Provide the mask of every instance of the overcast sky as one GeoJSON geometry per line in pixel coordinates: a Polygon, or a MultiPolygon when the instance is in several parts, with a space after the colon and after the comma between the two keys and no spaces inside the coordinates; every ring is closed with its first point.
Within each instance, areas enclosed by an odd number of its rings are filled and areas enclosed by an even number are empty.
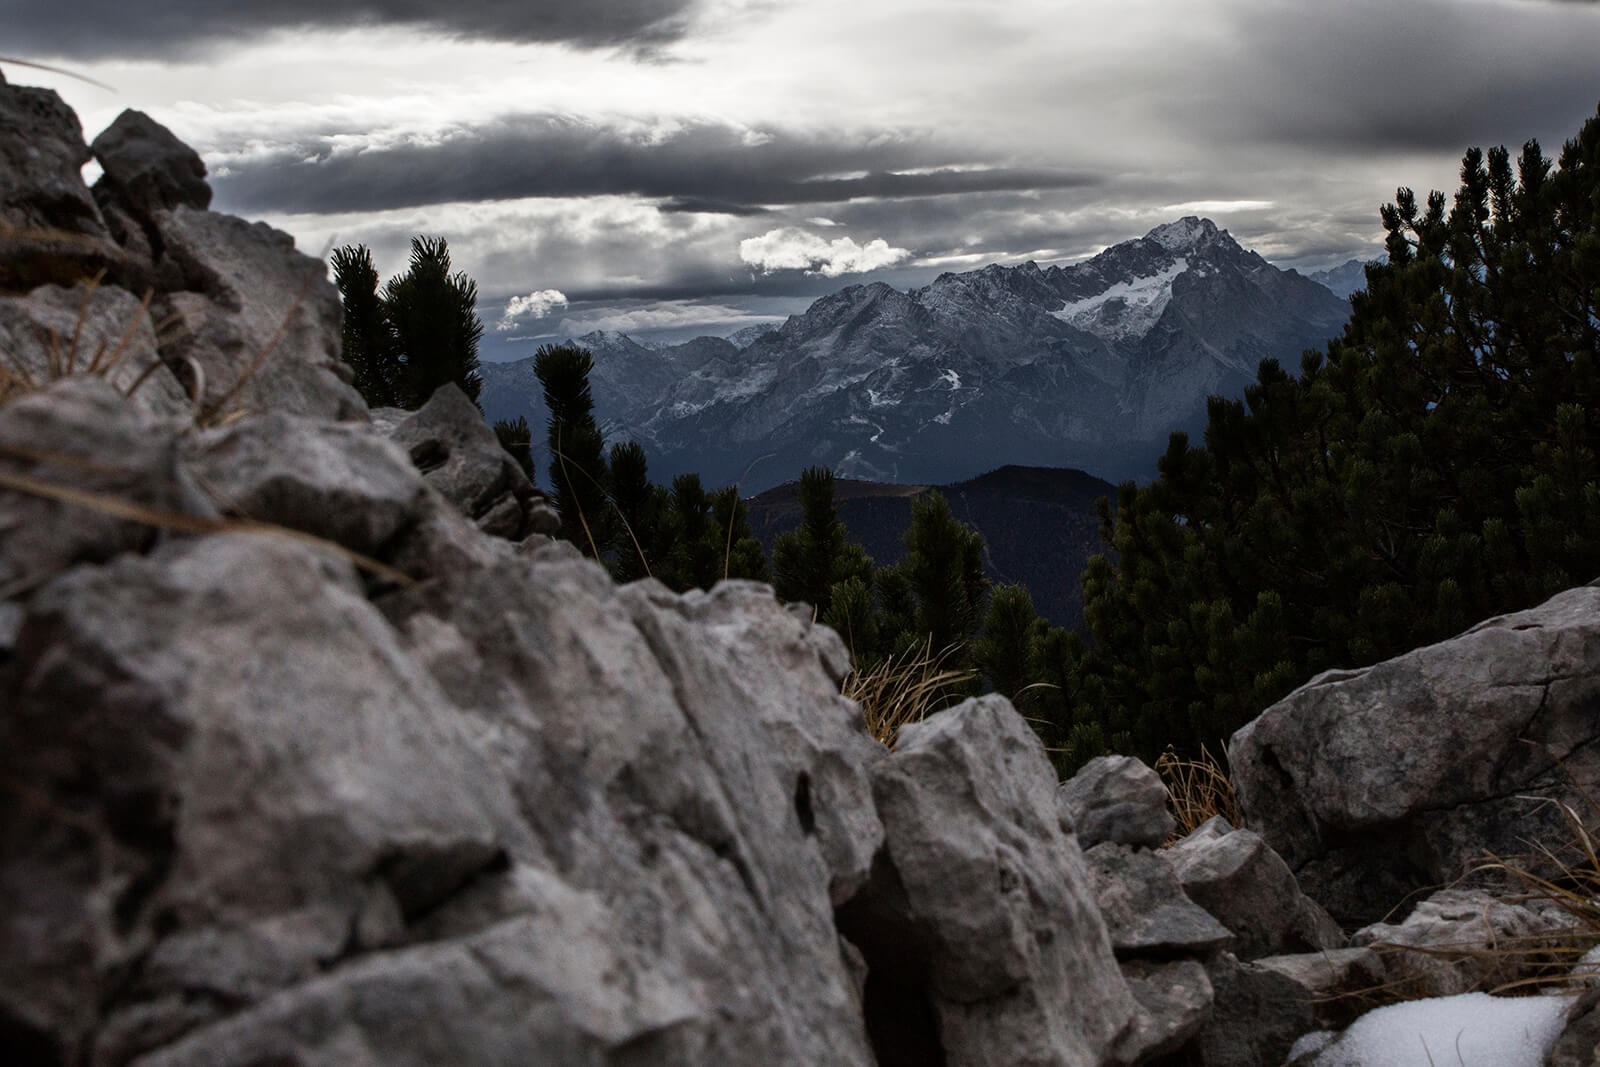
{"type": "Polygon", "coordinates": [[[1463,148],[1540,139],[1553,154],[1600,103],[1600,5],[1579,0],[616,0],[73,0],[0,0],[7,54],[69,68],[112,86],[113,92],[42,72],[6,67],[10,80],[56,87],[78,110],[90,139],[126,106],[146,111],[204,154],[220,209],[273,222],[314,255],[331,242],[371,245],[385,274],[402,268],[411,234],[445,235],[457,266],[478,279],[489,359],[527,356],[538,341],[604,327],[656,338],[722,332],[783,316],[844,285],[882,279],[903,288],[992,262],[1073,261],[1185,214],[1205,214],[1277,264],[1311,270],[1381,250],[1377,209],[1401,185],[1452,190],[1463,148]]]}

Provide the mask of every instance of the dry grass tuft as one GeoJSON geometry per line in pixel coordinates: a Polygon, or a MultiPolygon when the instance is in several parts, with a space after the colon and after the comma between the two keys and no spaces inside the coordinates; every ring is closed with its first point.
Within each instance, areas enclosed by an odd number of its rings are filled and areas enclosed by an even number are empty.
{"type": "Polygon", "coordinates": [[[842,694],[862,706],[869,731],[876,740],[893,750],[902,726],[919,721],[948,704],[953,689],[972,680],[976,673],[969,669],[955,669],[945,666],[959,648],[953,645],[935,653],[930,639],[865,671],[852,669],[842,685],[842,694]]]}
{"type": "Polygon", "coordinates": [[[1220,814],[1237,829],[1243,822],[1234,788],[1224,763],[1218,761],[1203,744],[1199,758],[1191,760],[1181,758],[1170,745],[1157,760],[1154,768],[1168,787],[1170,805],[1178,825],[1173,841],[1185,836],[1212,817],[1220,814]]]}
{"type": "MultiPolygon", "coordinates": [[[[1570,837],[1556,848],[1540,843],[1529,856],[1506,858],[1491,855],[1471,873],[1497,876],[1515,888],[1499,899],[1512,904],[1542,903],[1558,907],[1572,925],[1565,929],[1533,940],[1528,944],[1514,943],[1495,947],[1494,956],[1532,975],[1490,990],[1497,993],[1573,982],[1572,970],[1586,954],[1600,944],[1600,820],[1589,824],[1572,806],[1550,798],[1525,798],[1557,806],[1570,837]]],[[[1586,963],[1585,980],[1592,983],[1600,979],[1600,968],[1586,963]]],[[[1600,818],[1600,804],[1585,791],[1585,804],[1600,818]]]]}

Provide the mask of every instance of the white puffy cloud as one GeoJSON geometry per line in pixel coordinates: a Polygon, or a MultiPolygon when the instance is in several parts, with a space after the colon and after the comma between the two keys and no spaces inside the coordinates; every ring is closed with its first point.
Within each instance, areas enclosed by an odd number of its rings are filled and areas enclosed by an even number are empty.
{"type": "Polygon", "coordinates": [[[545,289],[533,292],[525,296],[513,297],[508,303],[497,327],[499,331],[508,331],[517,327],[518,320],[543,318],[552,312],[566,308],[569,302],[564,293],[555,289],[545,289]]]}
{"type": "Polygon", "coordinates": [[[906,249],[891,247],[883,238],[875,238],[863,246],[848,236],[830,240],[796,227],[784,227],[740,241],[740,257],[743,262],[765,272],[785,270],[801,270],[831,278],[853,273],[863,273],[894,266],[910,258],[912,253],[906,249]]]}
{"type": "Polygon", "coordinates": [[[698,329],[710,334],[720,334],[736,328],[764,323],[781,324],[782,317],[719,304],[680,300],[668,300],[641,307],[601,310],[561,320],[560,332],[572,336],[579,336],[594,331],[629,333],[671,330],[698,329]]]}

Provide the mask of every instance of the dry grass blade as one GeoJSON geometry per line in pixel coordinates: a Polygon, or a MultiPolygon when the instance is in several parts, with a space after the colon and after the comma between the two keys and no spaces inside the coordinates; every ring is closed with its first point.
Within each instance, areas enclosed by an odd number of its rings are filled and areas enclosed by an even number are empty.
{"type": "MultiPolygon", "coordinates": [[[[403,572],[336,543],[302,531],[254,520],[206,517],[155,509],[113,496],[60,485],[0,470],[0,487],[93,510],[118,518],[176,532],[193,534],[234,533],[250,533],[281,537],[312,546],[343,558],[360,568],[398,585],[413,585],[411,577],[403,572]]],[[[0,599],[13,594],[8,591],[0,599]]]]}
{"type": "Polygon", "coordinates": [[[7,64],[29,68],[65,76],[113,92],[117,92],[114,88],[102,82],[63,68],[17,58],[0,56],[0,64],[7,64]]]}
{"type": "MultiPolygon", "coordinates": [[[[141,300],[138,314],[132,317],[115,347],[108,352],[104,343],[99,346],[87,369],[88,374],[105,375],[121,363],[137,331],[140,322],[148,319],[150,307],[155,294],[153,288],[147,288],[141,300]]],[[[126,395],[131,395],[132,391],[131,387],[126,395]]],[[[154,365],[160,364],[158,359],[154,365]]]]}
{"type": "Polygon", "coordinates": [[[929,640],[865,671],[853,670],[847,675],[841,690],[844,696],[856,701],[862,708],[869,731],[875,739],[892,750],[904,725],[919,721],[948,702],[952,689],[971,680],[976,675],[972,670],[947,668],[945,664],[958,650],[954,644],[934,654],[929,640]]]}
{"type": "MultiPolygon", "coordinates": [[[[573,502],[577,510],[577,517],[590,547],[591,558],[599,560],[601,555],[580,502],[574,494],[573,502]]],[[[557,443],[552,450],[560,466],[562,474],[568,485],[572,484],[564,453],[560,447],[560,427],[557,428],[557,443]]],[[[615,509],[616,505],[603,486],[580,466],[578,469],[598,488],[615,509]]],[[[644,553],[639,548],[641,561],[644,553]]],[[[634,546],[638,549],[637,539],[634,546]]],[[[630,528],[630,537],[634,536],[630,528]]]]}
{"type": "Polygon", "coordinates": [[[730,510],[725,548],[723,579],[726,580],[729,576],[734,527],[740,500],[739,491],[743,481],[755,466],[777,453],[768,453],[753,460],[745,469],[734,485],[734,497],[730,510]]]}
{"type": "Polygon", "coordinates": [[[1233,784],[1224,766],[1202,745],[1199,759],[1183,760],[1170,745],[1156,761],[1154,768],[1166,784],[1177,828],[1174,840],[1185,836],[1214,816],[1221,815],[1236,828],[1242,826],[1242,818],[1233,784]]]}

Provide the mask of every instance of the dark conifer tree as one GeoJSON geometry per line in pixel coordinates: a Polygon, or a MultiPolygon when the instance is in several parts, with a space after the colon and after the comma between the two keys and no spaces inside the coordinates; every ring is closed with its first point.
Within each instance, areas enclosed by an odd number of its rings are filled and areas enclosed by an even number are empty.
{"type": "Polygon", "coordinates": [[[445,238],[413,237],[408,271],[385,284],[383,299],[405,369],[403,392],[404,407],[421,406],[440,385],[453,381],[476,403],[481,388],[477,352],[484,326],[476,315],[477,285],[462,272],[451,273],[451,261],[445,238]]]}
{"type": "Polygon", "coordinates": [[[851,653],[853,664],[859,668],[869,668],[880,659],[883,653],[879,612],[874,597],[872,579],[870,575],[849,577],[832,586],[828,611],[820,617],[822,622],[836,631],[844,640],[851,653]]]}
{"type": "Polygon", "coordinates": [[[516,462],[530,481],[535,481],[535,466],[532,454],[531,429],[524,415],[512,420],[496,420],[493,429],[502,447],[516,462]]]}
{"type": "Polygon", "coordinates": [[[336,284],[343,304],[342,341],[342,358],[354,371],[354,386],[371,407],[389,407],[401,404],[400,388],[404,375],[404,367],[387,311],[378,294],[379,277],[369,248],[361,245],[336,248],[331,258],[336,284]]]}
{"type": "Polygon", "coordinates": [[[908,552],[897,566],[915,599],[914,625],[917,636],[931,640],[934,652],[964,646],[979,625],[989,584],[982,566],[983,537],[954,518],[944,497],[934,490],[918,496],[913,504],[911,525],[903,537],[908,552]]]}
{"type": "Polygon", "coordinates": [[[713,545],[721,553],[722,565],[721,578],[768,581],[770,574],[765,552],[759,540],[755,538],[749,523],[748,510],[736,487],[730,486],[715,491],[710,497],[713,545]]]}
{"type": "Polygon", "coordinates": [[[1037,615],[1029,592],[1021,585],[1009,584],[995,589],[989,601],[980,636],[973,647],[973,663],[994,691],[1009,698],[1020,708],[1028,709],[1032,703],[1032,692],[1024,692],[1037,678],[1046,625],[1037,615]]]}
{"type": "Polygon", "coordinates": [[[722,577],[723,551],[716,538],[716,526],[711,517],[712,499],[705,489],[698,474],[686,473],[674,477],[670,492],[671,508],[674,519],[674,543],[663,563],[666,584],[675,589],[699,588],[708,590],[722,577]]]}
{"type": "Polygon", "coordinates": [[[798,529],[778,535],[773,550],[773,573],[775,590],[779,598],[788,602],[810,603],[820,616],[826,616],[830,609],[832,590],[836,584],[854,578],[864,582],[871,580],[872,561],[860,545],[851,541],[835,506],[835,478],[832,471],[824,467],[811,467],[802,472],[798,489],[804,517],[798,529]]]}
{"type": "Polygon", "coordinates": [[[554,503],[562,524],[559,535],[593,558],[601,558],[611,543],[612,519],[603,437],[593,415],[593,402],[588,379],[594,361],[588,349],[563,345],[542,345],[535,354],[535,374],[540,382],[549,415],[547,426],[550,477],[554,503]]]}
{"type": "Polygon", "coordinates": [[[477,285],[462,272],[453,273],[445,239],[415,237],[407,272],[390,279],[378,294],[378,277],[369,249],[360,245],[338,248],[331,260],[343,304],[342,356],[355,372],[354,385],[372,407],[393,406],[415,409],[428,400],[439,386],[453,381],[476,403],[481,386],[477,355],[483,327],[476,314],[477,285]]]}
{"type": "Polygon", "coordinates": [[[626,582],[649,576],[664,578],[665,574],[654,574],[652,561],[665,555],[663,518],[669,503],[667,492],[649,482],[647,459],[642,447],[632,441],[612,445],[608,466],[612,496],[621,527],[616,540],[616,556],[612,569],[617,581],[626,582]]]}

